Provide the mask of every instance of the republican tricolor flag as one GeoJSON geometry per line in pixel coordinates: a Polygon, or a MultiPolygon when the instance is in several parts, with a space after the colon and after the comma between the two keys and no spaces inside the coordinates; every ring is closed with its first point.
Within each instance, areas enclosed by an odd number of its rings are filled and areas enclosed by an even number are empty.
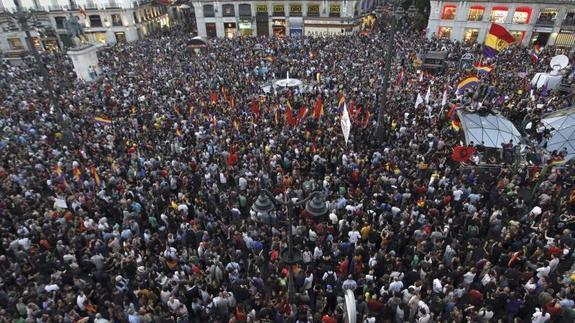
{"type": "Polygon", "coordinates": [[[485,39],[484,48],[484,54],[488,57],[494,57],[500,52],[504,50],[508,47],[515,42],[515,38],[509,33],[506,28],[493,22],[485,39]]]}
{"type": "Polygon", "coordinates": [[[473,66],[480,74],[486,74],[490,73],[493,69],[492,65],[488,64],[484,64],[480,62],[475,62],[473,66]]]}

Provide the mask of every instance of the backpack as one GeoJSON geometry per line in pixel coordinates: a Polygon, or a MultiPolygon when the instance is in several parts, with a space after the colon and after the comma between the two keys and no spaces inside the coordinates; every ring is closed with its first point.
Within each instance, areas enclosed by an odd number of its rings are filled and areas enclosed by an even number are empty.
{"type": "Polygon", "coordinates": [[[475,237],[479,234],[479,230],[478,226],[474,225],[469,225],[468,228],[467,232],[470,236],[475,237]]]}

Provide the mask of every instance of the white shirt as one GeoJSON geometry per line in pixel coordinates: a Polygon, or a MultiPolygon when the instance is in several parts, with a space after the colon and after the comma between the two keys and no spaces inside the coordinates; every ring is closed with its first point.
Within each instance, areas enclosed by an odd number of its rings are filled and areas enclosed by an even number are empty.
{"type": "Polygon", "coordinates": [[[79,294],[77,297],[77,306],[81,309],[79,310],[84,310],[85,308],[84,302],[86,301],[87,297],[83,294],[79,294]]]}
{"type": "Polygon", "coordinates": [[[356,244],[360,237],[361,237],[360,233],[356,230],[348,232],[349,240],[352,243],[356,244]]]}

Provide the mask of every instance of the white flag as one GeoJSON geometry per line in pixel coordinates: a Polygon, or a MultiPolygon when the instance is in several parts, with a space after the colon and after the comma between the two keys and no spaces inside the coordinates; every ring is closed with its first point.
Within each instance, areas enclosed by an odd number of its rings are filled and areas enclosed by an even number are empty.
{"type": "Polygon", "coordinates": [[[418,92],[417,98],[415,104],[415,108],[416,108],[421,104],[424,102],[424,101],[421,95],[418,92]]]}
{"type": "Polygon", "coordinates": [[[425,102],[428,106],[430,100],[431,94],[430,90],[430,86],[429,85],[425,96],[425,102]]]}
{"type": "Polygon", "coordinates": [[[344,102],[344,108],[342,114],[342,116],[340,122],[346,145],[348,141],[351,128],[351,123],[349,115],[346,104],[344,102]]]}
{"type": "Polygon", "coordinates": [[[443,95],[441,106],[444,107],[447,103],[447,90],[444,90],[443,95]]]}
{"type": "Polygon", "coordinates": [[[420,77],[419,82],[423,82],[424,78],[423,71],[420,72],[420,77]]]}

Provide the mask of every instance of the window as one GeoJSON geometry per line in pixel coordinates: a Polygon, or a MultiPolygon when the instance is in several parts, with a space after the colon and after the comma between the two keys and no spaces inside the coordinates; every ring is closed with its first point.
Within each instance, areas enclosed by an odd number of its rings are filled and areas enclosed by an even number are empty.
{"type": "Polygon", "coordinates": [[[444,20],[454,20],[456,15],[456,6],[451,5],[447,5],[443,7],[442,18],[444,20]]]}
{"type": "Polygon", "coordinates": [[[235,15],[235,9],[233,4],[224,4],[222,7],[222,15],[225,17],[234,17],[235,15]]]}
{"type": "Polygon", "coordinates": [[[213,38],[217,37],[216,24],[214,23],[206,23],[206,33],[208,38],[213,38]]]}
{"type": "Polygon", "coordinates": [[[122,19],[120,14],[111,14],[112,26],[123,26],[123,24],[122,19]]]}
{"type": "Polygon", "coordinates": [[[212,5],[204,5],[203,8],[204,17],[215,17],[214,8],[214,6],[212,5]]]}
{"type": "Polygon", "coordinates": [[[563,25],[574,26],[575,24],[575,11],[569,11],[566,15],[565,19],[563,21],[563,25]]]}
{"type": "Polygon", "coordinates": [[[438,36],[441,40],[441,38],[449,39],[451,38],[452,28],[453,27],[445,27],[443,26],[439,28],[438,36]]]}
{"type": "Polygon", "coordinates": [[[507,19],[508,9],[505,7],[493,7],[490,21],[496,23],[505,23],[506,17],[507,19]]]}
{"type": "Polygon", "coordinates": [[[136,24],[140,22],[139,21],[138,16],[136,12],[133,12],[133,15],[134,21],[136,24]]]}
{"type": "Polygon", "coordinates": [[[516,8],[513,18],[513,23],[516,24],[528,24],[531,16],[532,9],[527,7],[522,7],[524,8],[516,8]]]}
{"type": "Polygon", "coordinates": [[[514,38],[516,43],[521,44],[525,35],[525,31],[510,31],[510,33],[514,38]]]}
{"type": "Polygon", "coordinates": [[[464,34],[464,36],[463,41],[468,44],[475,43],[477,40],[479,33],[479,29],[473,28],[466,28],[464,34]]]}
{"type": "Polygon", "coordinates": [[[320,9],[319,5],[308,5],[307,8],[307,16],[312,17],[319,17],[320,13],[320,9]]]}
{"type": "Polygon", "coordinates": [[[543,9],[542,8],[539,18],[537,22],[537,24],[550,25],[554,25],[559,11],[558,9],[547,8],[543,9]]]}
{"type": "Polygon", "coordinates": [[[22,40],[19,38],[8,38],[7,40],[9,44],[11,50],[24,50],[24,46],[22,40]]]}
{"type": "Polygon", "coordinates": [[[329,16],[332,17],[340,17],[341,6],[339,5],[330,5],[329,10],[329,16]]]}
{"type": "Polygon", "coordinates": [[[482,21],[485,9],[486,8],[479,6],[474,6],[470,8],[468,15],[468,21],[482,21]]]}
{"type": "Polygon", "coordinates": [[[240,4],[239,7],[239,16],[242,17],[250,17],[252,16],[251,9],[251,5],[249,4],[240,4]]]}
{"type": "Polygon", "coordinates": [[[66,17],[58,16],[59,17],[55,17],[56,29],[65,29],[64,24],[66,17]]]}
{"type": "Polygon", "coordinates": [[[102,21],[100,17],[100,15],[91,15],[89,16],[90,26],[93,27],[102,27],[102,21]]]}

